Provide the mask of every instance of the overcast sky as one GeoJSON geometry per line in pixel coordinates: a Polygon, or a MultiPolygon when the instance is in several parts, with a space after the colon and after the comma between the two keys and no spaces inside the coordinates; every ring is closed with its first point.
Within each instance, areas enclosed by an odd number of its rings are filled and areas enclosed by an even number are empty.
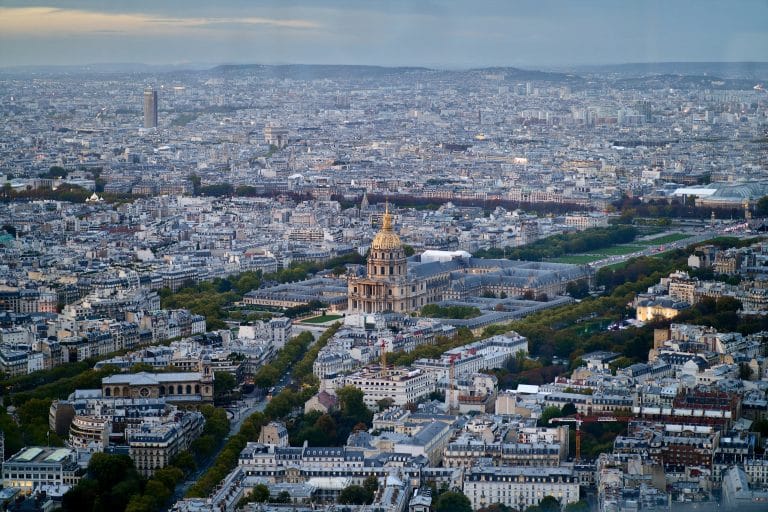
{"type": "Polygon", "coordinates": [[[768,0],[388,0],[42,0],[0,0],[0,66],[55,64],[130,63],[163,64],[206,63],[298,63],[412,65],[455,68],[499,65],[537,67],[636,62],[768,60],[768,0]]]}

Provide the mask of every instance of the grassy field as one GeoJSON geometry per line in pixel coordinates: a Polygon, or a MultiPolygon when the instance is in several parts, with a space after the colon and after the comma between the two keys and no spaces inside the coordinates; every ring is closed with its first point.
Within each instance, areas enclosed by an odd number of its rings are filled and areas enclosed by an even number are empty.
{"type": "Polygon", "coordinates": [[[557,263],[580,264],[584,264],[603,259],[603,256],[599,255],[589,254],[579,254],[577,255],[564,256],[547,260],[547,261],[557,263]]]}
{"type": "Polygon", "coordinates": [[[605,248],[599,249],[586,253],[563,256],[547,260],[558,263],[583,264],[594,262],[612,256],[619,256],[638,252],[644,249],[644,246],[632,245],[616,245],[605,248]]]}
{"type": "Polygon", "coordinates": [[[641,245],[648,246],[671,243],[689,238],[691,237],[691,235],[680,233],[674,233],[659,237],[650,240],[640,241],[635,242],[641,245]]]}
{"type": "Polygon", "coordinates": [[[303,320],[302,323],[320,324],[340,319],[343,317],[340,315],[322,315],[319,316],[303,320]]]}
{"type": "Polygon", "coordinates": [[[581,264],[585,264],[604,259],[613,256],[621,256],[642,251],[652,246],[667,244],[690,238],[690,235],[679,233],[672,233],[651,240],[641,241],[637,241],[630,244],[614,245],[606,248],[598,249],[585,253],[562,256],[548,260],[549,261],[558,263],[581,264]]]}

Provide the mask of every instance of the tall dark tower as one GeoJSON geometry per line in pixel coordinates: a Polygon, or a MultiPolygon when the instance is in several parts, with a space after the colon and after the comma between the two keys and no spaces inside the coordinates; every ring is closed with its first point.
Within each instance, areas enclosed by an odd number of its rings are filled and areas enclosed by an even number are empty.
{"type": "Polygon", "coordinates": [[[158,100],[157,91],[151,88],[149,88],[144,90],[144,128],[156,128],[158,125],[158,100]]]}

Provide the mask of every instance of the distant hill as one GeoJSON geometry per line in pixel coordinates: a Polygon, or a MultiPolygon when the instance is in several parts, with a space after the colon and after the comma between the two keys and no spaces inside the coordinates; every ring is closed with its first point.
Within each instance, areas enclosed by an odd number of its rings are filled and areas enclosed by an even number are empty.
{"type": "Polygon", "coordinates": [[[275,65],[247,64],[230,64],[217,66],[207,71],[212,74],[228,74],[246,72],[256,73],[275,78],[287,78],[303,80],[342,78],[367,78],[379,76],[390,76],[411,73],[418,73],[431,72],[432,70],[422,67],[392,67],[357,65],[309,65],[297,64],[275,65]]]}
{"type": "Polygon", "coordinates": [[[503,74],[507,81],[521,82],[528,81],[565,82],[582,82],[583,78],[575,74],[568,73],[544,71],[511,67],[490,67],[473,69],[468,72],[478,73],[495,74],[503,74]]]}
{"type": "Polygon", "coordinates": [[[572,68],[577,72],[600,73],[614,73],[632,76],[667,75],[705,76],[712,75],[723,78],[759,80],[768,78],[768,62],[661,62],[659,63],[634,63],[611,65],[589,66],[579,66],[572,68]]]}
{"type": "Polygon", "coordinates": [[[188,64],[168,65],[151,65],[139,63],[96,63],[85,65],[38,65],[16,66],[0,68],[0,72],[11,74],[44,74],[48,75],[65,74],[112,74],[135,73],[159,73],[185,71],[190,71],[206,69],[210,66],[188,64]]]}
{"type": "Polygon", "coordinates": [[[426,67],[392,67],[368,65],[342,65],[290,64],[276,65],[254,64],[227,64],[214,66],[203,64],[151,65],[139,63],[99,63],[84,65],[21,66],[0,68],[0,73],[16,75],[28,74],[63,75],[94,74],[129,74],[202,73],[217,76],[239,74],[257,74],[268,78],[305,80],[342,78],[351,79],[371,79],[403,75],[427,74],[433,76],[437,74],[489,74],[503,75],[505,81],[518,83],[530,81],[570,84],[576,86],[587,83],[584,77],[593,74],[616,80],[624,80],[625,87],[643,87],[649,85],[649,81],[669,87],[696,85],[711,88],[749,88],[759,83],[768,84],[768,62],[662,62],[658,63],[630,63],[626,64],[558,67],[547,70],[527,69],[500,66],[462,70],[433,69],[426,67]]]}
{"type": "Polygon", "coordinates": [[[503,75],[505,81],[518,83],[528,81],[550,82],[557,83],[582,83],[583,79],[577,75],[565,73],[523,69],[511,67],[494,67],[463,70],[445,70],[422,67],[394,67],[355,65],[304,65],[298,64],[276,65],[248,64],[217,65],[206,72],[215,75],[228,75],[242,73],[256,74],[267,77],[279,79],[287,78],[304,80],[313,79],[332,79],[336,78],[357,79],[368,79],[380,77],[392,77],[407,74],[442,74],[453,75],[470,74],[474,75],[483,74],[492,74],[503,75]]]}
{"type": "Polygon", "coordinates": [[[694,88],[718,90],[751,90],[759,80],[755,78],[723,78],[722,76],[708,75],[662,74],[650,74],[641,76],[621,75],[613,80],[614,86],[626,89],[636,89],[641,90],[670,88],[675,89],[687,89],[694,88]]]}

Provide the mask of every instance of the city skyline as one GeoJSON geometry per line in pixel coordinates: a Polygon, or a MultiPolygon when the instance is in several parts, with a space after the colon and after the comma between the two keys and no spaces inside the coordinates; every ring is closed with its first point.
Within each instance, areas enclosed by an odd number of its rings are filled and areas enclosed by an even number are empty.
{"type": "Polygon", "coordinates": [[[768,89],[768,2],[553,0],[223,0],[210,6],[198,0],[62,0],[54,7],[39,0],[0,0],[0,391],[0,500],[9,511],[210,512],[593,512],[694,510],[762,511],[768,501],[768,89]]]}
{"type": "Polygon", "coordinates": [[[762,26],[768,18],[768,3],[754,0],[731,5],[724,2],[676,2],[670,5],[659,2],[621,4],[599,0],[587,2],[468,2],[462,1],[418,2],[351,2],[344,0],[317,2],[262,2],[256,7],[234,1],[218,2],[214,7],[198,2],[102,2],[71,0],[52,5],[6,0],[0,3],[0,67],[27,65],[78,65],[135,62],[159,65],[191,65],[233,63],[369,64],[388,66],[423,66],[443,68],[498,66],[547,67],[648,62],[767,61],[768,35],[762,26]]]}

